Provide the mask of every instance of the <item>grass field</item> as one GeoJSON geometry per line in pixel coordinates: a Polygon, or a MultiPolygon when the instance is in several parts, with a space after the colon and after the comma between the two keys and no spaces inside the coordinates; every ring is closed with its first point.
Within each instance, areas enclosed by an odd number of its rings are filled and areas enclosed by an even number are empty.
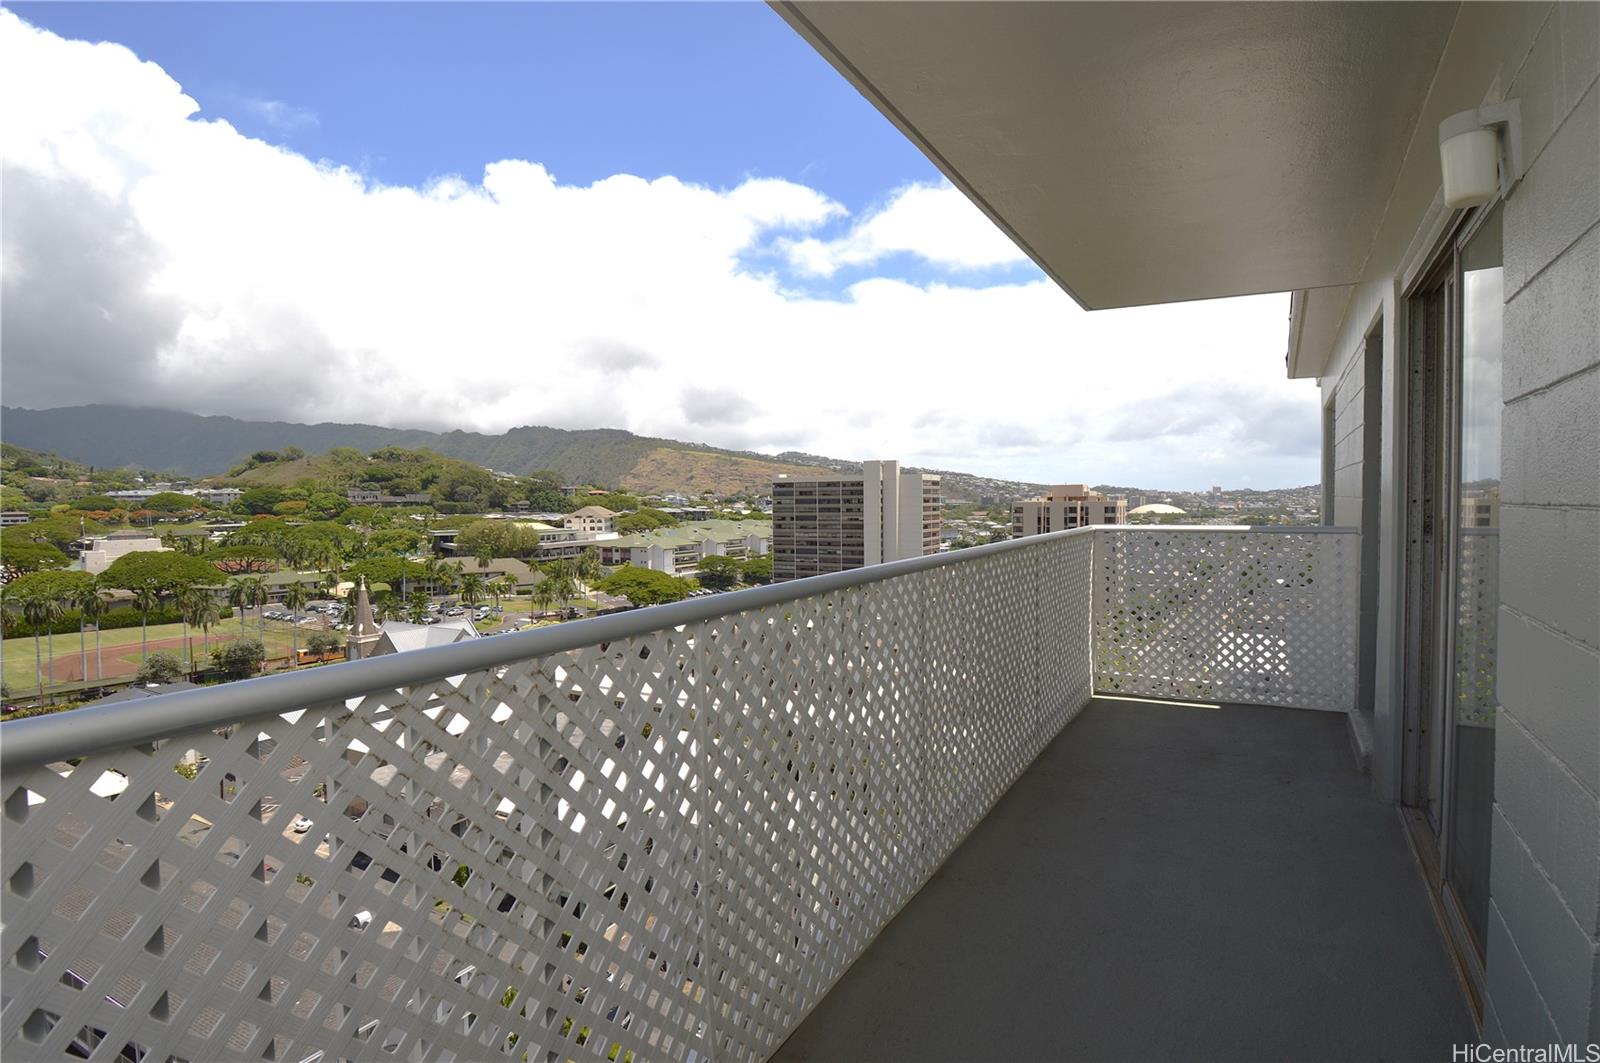
{"type": "MultiPolygon", "coordinates": [[[[122,681],[135,675],[143,658],[143,636],[139,626],[105,631],[100,636],[102,675],[97,669],[94,632],[86,632],[87,675],[77,633],[54,635],[52,657],[50,639],[40,639],[40,656],[45,668],[45,693],[81,686],[85,680],[122,681]]],[[[38,689],[33,638],[0,639],[0,666],[7,690],[14,696],[24,696],[38,689]]],[[[291,625],[268,620],[264,639],[268,655],[268,671],[286,668],[292,647],[291,625]]],[[[148,631],[148,651],[163,650],[184,657],[184,627],[180,624],[151,625],[148,631]]],[[[502,599],[504,613],[476,625],[482,631],[495,631],[530,615],[533,607],[527,597],[502,599]]],[[[237,618],[220,623],[211,630],[209,646],[212,650],[242,634],[237,618]]],[[[205,641],[199,629],[191,632],[192,652],[197,665],[209,665],[205,641]]],[[[586,614],[592,603],[576,597],[553,608],[576,608],[586,614]]],[[[246,617],[243,633],[249,637],[260,637],[259,622],[252,616],[246,617]]],[[[298,644],[301,649],[317,628],[306,626],[299,629],[298,644]]]]}
{"type": "MultiPolygon", "coordinates": [[[[88,676],[84,676],[78,634],[54,635],[54,657],[50,658],[50,639],[40,639],[40,655],[45,664],[47,693],[55,685],[98,679],[93,629],[86,633],[88,676]]],[[[105,631],[100,635],[101,657],[106,680],[125,679],[135,674],[142,660],[143,635],[139,626],[105,631]]],[[[34,639],[30,638],[0,640],[0,660],[7,688],[18,695],[37,689],[34,639]]],[[[282,668],[291,653],[292,639],[289,625],[268,621],[264,639],[270,663],[282,668]]],[[[149,651],[164,650],[184,656],[183,624],[152,625],[148,630],[149,651]]],[[[210,633],[210,649],[241,635],[237,619],[218,624],[210,633]]],[[[193,630],[191,642],[196,663],[210,664],[205,655],[205,640],[201,631],[193,630]]],[[[260,637],[258,623],[252,618],[246,619],[244,634],[249,637],[260,637]]],[[[302,649],[314,629],[301,628],[298,640],[302,649]]]]}

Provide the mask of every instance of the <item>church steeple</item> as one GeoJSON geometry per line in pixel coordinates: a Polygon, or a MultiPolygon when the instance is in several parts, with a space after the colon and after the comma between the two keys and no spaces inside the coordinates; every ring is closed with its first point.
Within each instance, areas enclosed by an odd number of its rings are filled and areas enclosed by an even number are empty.
{"type": "Polygon", "coordinates": [[[375,620],[364,578],[358,581],[356,592],[355,618],[347,640],[347,655],[349,659],[356,660],[367,656],[369,649],[382,638],[382,631],[375,620]]]}

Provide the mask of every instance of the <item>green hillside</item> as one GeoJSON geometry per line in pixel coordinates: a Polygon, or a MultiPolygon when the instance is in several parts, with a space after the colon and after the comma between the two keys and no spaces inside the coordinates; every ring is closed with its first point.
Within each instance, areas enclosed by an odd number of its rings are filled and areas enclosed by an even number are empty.
{"type": "Polygon", "coordinates": [[[360,424],[268,422],[107,405],[92,405],[37,411],[8,407],[0,409],[0,434],[8,442],[39,451],[51,451],[94,466],[170,469],[191,477],[222,475],[257,451],[280,451],[293,445],[313,455],[344,447],[370,452],[386,446],[422,448],[499,471],[525,475],[547,468],[575,482],[617,483],[649,453],[660,446],[683,447],[681,442],[644,438],[616,429],[568,430],[535,426],[519,427],[500,435],[455,431],[443,433],[360,424]]]}
{"type": "MultiPolygon", "coordinates": [[[[775,456],[727,450],[687,442],[641,436],[619,429],[569,430],[538,426],[517,427],[499,435],[461,431],[435,432],[360,424],[258,421],[105,404],[38,410],[0,407],[0,434],[7,443],[54,454],[101,469],[158,469],[196,478],[226,475],[255,453],[295,448],[314,456],[347,447],[367,454],[388,447],[419,449],[518,477],[545,472],[560,480],[648,492],[672,491],[764,492],[775,475],[814,473],[823,468],[858,471],[860,463],[793,452],[775,456]]],[[[1036,492],[1038,485],[943,470],[925,470],[942,472],[947,498],[1020,497],[1036,492]]],[[[305,479],[337,479],[314,461],[302,469],[275,469],[256,478],[258,482],[280,484],[305,479]]]]}

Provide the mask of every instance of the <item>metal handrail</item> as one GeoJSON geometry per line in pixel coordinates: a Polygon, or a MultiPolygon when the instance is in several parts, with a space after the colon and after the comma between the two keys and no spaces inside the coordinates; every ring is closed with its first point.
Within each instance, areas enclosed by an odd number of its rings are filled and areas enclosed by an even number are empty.
{"type": "Polygon", "coordinates": [[[0,771],[9,772],[278,714],[357,697],[376,690],[419,685],[445,678],[597,645],[886,580],[947,565],[973,561],[1014,550],[1031,548],[1094,530],[1081,528],[913,558],[491,637],[166,694],[149,698],[0,723],[0,771]]]}

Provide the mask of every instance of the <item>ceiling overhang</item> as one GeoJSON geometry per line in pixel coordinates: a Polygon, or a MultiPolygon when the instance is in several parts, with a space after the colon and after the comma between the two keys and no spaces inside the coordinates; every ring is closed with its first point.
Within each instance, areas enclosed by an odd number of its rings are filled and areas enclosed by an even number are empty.
{"type": "Polygon", "coordinates": [[[1347,286],[1358,280],[1455,15],[1455,5],[1338,3],[844,3],[780,0],[774,8],[903,132],[1053,279],[1087,309],[1347,286]]]}

